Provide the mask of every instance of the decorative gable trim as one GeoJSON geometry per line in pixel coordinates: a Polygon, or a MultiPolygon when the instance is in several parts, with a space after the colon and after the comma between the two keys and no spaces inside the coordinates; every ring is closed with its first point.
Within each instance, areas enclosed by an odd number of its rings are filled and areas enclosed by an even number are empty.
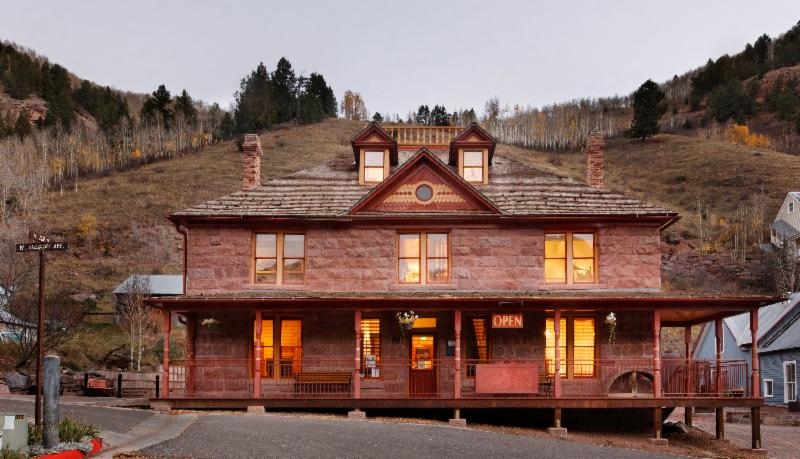
{"type": "Polygon", "coordinates": [[[423,147],[393,174],[373,189],[348,211],[346,215],[352,215],[363,211],[372,210],[379,212],[456,212],[462,215],[466,212],[499,215],[503,213],[496,206],[439,160],[428,149],[423,147]],[[424,202],[416,196],[416,188],[425,184],[432,190],[432,197],[424,202]]]}
{"type": "Polygon", "coordinates": [[[378,122],[371,122],[355,136],[351,142],[354,155],[354,161],[357,166],[360,161],[360,150],[365,148],[389,149],[390,165],[398,165],[397,141],[376,123],[378,122]]]}
{"type": "Polygon", "coordinates": [[[455,166],[458,164],[458,152],[459,148],[484,148],[488,150],[488,164],[491,166],[496,144],[496,140],[484,129],[476,123],[473,122],[451,141],[448,161],[450,165],[455,166]]]}

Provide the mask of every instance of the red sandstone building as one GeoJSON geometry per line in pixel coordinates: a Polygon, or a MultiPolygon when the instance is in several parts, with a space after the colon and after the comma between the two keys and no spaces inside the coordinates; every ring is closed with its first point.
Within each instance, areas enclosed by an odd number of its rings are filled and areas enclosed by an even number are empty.
{"type": "MultiPolygon", "coordinates": [[[[162,401],[173,407],[305,407],[349,408],[355,416],[374,408],[453,408],[456,420],[462,408],[523,408],[552,410],[555,427],[560,427],[562,410],[629,409],[651,409],[657,438],[662,418],[673,407],[715,407],[720,420],[723,407],[750,407],[756,420],[761,404],[757,361],[694,360],[661,358],[661,327],[685,327],[689,348],[689,326],[747,311],[756,319],[758,307],[773,300],[761,297],[703,297],[661,292],[660,232],[679,218],[674,212],[617,194],[603,188],[603,139],[592,136],[587,147],[586,184],[531,168],[504,156],[492,137],[475,123],[466,128],[381,127],[372,122],[353,138],[353,155],[261,184],[262,151],[257,135],[245,135],[243,190],[170,216],[185,240],[185,294],[151,300],[164,311],[165,338],[162,401]],[[168,344],[173,313],[186,323],[186,360],[170,362],[168,344]]],[[[761,447],[758,425],[753,423],[753,448],[761,447]]]]}

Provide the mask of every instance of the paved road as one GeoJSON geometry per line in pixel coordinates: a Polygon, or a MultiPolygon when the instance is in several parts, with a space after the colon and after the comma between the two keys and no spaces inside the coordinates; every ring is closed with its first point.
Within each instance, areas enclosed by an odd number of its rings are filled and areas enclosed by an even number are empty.
{"type": "Polygon", "coordinates": [[[385,423],[373,421],[358,421],[272,415],[234,415],[211,414],[199,416],[180,436],[138,451],[146,456],[155,458],[174,457],[212,458],[216,459],[258,457],[326,458],[334,457],[451,458],[593,458],[646,458],[655,459],[675,457],[647,452],[585,444],[555,439],[537,438],[431,425],[385,423]]]}
{"type": "MultiPolygon", "coordinates": [[[[102,430],[123,433],[154,416],[153,411],[91,406],[86,406],[82,404],[74,404],[62,398],[59,408],[59,413],[62,418],[67,417],[97,426],[102,430]]],[[[24,398],[0,398],[0,412],[17,412],[26,414],[33,422],[34,405],[32,396],[24,398]]]]}

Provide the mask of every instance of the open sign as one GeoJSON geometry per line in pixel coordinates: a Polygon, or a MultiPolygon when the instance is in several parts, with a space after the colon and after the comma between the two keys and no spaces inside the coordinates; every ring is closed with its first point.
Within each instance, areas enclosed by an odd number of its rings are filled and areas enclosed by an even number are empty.
{"type": "Polygon", "coordinates": [[[516,314],[492,314],[492,328],[523,328],[523,317],[521,313],[516,314]]]}

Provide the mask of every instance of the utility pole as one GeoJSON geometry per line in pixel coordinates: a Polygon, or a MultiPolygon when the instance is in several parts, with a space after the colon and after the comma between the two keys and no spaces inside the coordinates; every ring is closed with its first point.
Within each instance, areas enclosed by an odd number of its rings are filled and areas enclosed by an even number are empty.
{"type": "Polygon", "coordinates": [[[44,338],[44,303],[45,259],[45,251],[54,250],[62,251],[67,249],[68,245],[63,242],[52,242],[44,236],[32,232],[28,234],[32,240],[37,242],[25,244],[16,244],[16,252],[28,252],[35,251],[39,253],[39,295],[37,331],[36,385],[35,412],[35,425],[39,428],[42,424],[42,366],[44,350],[43,344],[44,338]]]}

